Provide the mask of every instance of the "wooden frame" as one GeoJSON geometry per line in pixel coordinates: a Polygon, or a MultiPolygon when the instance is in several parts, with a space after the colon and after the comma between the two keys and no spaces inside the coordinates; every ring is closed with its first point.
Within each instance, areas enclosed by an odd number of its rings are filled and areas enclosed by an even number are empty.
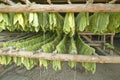
{"type": "MultiPolygon", "coordinates": [[[[50,4],[52,5],[46,4],[38,4],[24,5],[22,4],[20,5],[12,3],[15,5],[0,5],[0,12],[120,12],[120,4],[105,4],[101,3],[91,4],[50,4]]],[[[0,54],[0,56],[4,55],[5,56],[9,56],[13,57],[11,56],[25,57],[41,59],[52,60],[70,61],[79,62],[87,62],[104,63],[120,63],[120,57],[118,56],[107,56],[91,55],[93,56],[85,55],[79,55],[63,54],[57,54],[53,55],[52,53],[43,53],[39,52],[37,53],[22,51],[1,51],[0,54]]]]}
{"type": "MultiPolygon", "coordinates": [[[[104,55],[108,55],[103,51],[106,51],[106,48],[104,44],[102,43],[106,43],[106,37],[108,36],[111,38],[109,40],[111,41],[109,42],[111,45],[115,45],[113,44],[114,40],[114,37],[115,33],[108,33],[98,34],[87,32],[80,32],[79,34],[90,43],[88,43],[89,45],[94,47],[104,55]],[[92,38],[93,35],[101,36],[103,38],[99,41],[94,41],[90,38],[92,38]],[[87,37],[90,36],[91,36],[91,37],[87,37]],[[101,47],[101,48],[100,49],[100,47],[101,47]]],[[[112,54],[113,54],[113,50],[109,49],[109,53],[112,54]]]]}

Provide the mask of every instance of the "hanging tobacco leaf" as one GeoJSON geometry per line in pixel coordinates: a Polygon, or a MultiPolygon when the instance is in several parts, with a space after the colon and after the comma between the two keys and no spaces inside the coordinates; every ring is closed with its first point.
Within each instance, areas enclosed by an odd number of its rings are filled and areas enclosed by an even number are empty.
{"type": "MultiPolygon", "coordinates": [[[[66,45],[67,43],[67,36],[65,34],[63,38],[56,47],[55,52],[56,50],[58,54],[61,53],[67,53],[66,45]]],[[[62,62],[60,60],[57,60],[53,61],[52,65],[53,63],[53,68],[55,71],[60,70],[61,70],[62,62]]]]}
{"type": "Polygon", "coordinates": [[[109,13],[110,17],[109,19],[109,23],[107,27],[107,31],[110,32],[116,33],[114,32],[118,32],[120,31],[115,31],[119,28],[120,24],[120,13],[118,12],[111,12],[113,13],[109,13]]]}
{"type": "Polygon", "coordinates": [[[90,23],[89,30],[95,33],[103,33],[107,31],[107,27],[109,23],[109,15],[110,14],[101,12],[97,12],[93,14],[90,18],[90,23]]]}
{"type": "MultiPolygon", "coordinates": [[[[75,37],[71,37],[70,39],[69,46],[69,52],[68,50],[69,54],[76,55],[77,55],[77,49],[76,44],[74,38],[75,37]]],[[[68,62],[68,65],[72,68],[74,68],[76,66],[76,62],[68,62]]]]}
{"type": "Polygon", "coordinates": [[[76,20],[76,25],[77,29],[76,30],[80,32],[80,31],[84,31],[85,29],[89,24],[89,13],[87,12],[81,12],[77,15],[76,20]]]}
{"type": "Polygon", "coordinates": [[[63,32],[66,34],[70,34],[71,38],[75,33],[75,22],[74,13],[70,12],[72,13],[66,13],[65,20],[64,21],[63,32]]]}
{"type": "Polygon", "coordinates": [[[2,62],[0,62],[2,65],[6,65],[10,64],[10,63],[12,59],[10,56],[0,56],[0,61],[2,62]]]}
{"type": "Polygon", "coordinates": [[[22,64],[21,57],[13,57],[13,59],[14,63],[18,66],[21,66],[22,64]]]}
{"type": "MultiPolygon", "coordinates": [[[[85,44],[79,36],[76,38],[76,44],[78,53],[79,53],[83,55],[93,55],[94,52],[95,54],[95,49],[91,47],[87,44],[85,44]]],[[[90,71],[94,74],[96,69],[96,64],[94,63],[87,62],[83,62],[82,65],[85,69],[85,70],[90,71]]]]}
{"type": "Polygon", "coordinates": [[[28,70],[32,69],[37,63],[38,61],[35,59],[26,58],[22,58],[22,62],[23,64],[26,68],[28,70]]]}
{"type": "Polygon", "coordinates": [[[49,16],[48,12],[42,12],[38,13],[39,18],[38,18],[40,23],[40,27],[41,27],[43,32],[47,32],[45,31],[49,30],[49,25],[50,27],[49,22],[49,16]]]}
{"type": "Polygon", "coordinates": [[[30,31],[34,31],[33,32],[35,31],[38,32],[40,28],[39,26],[39,22],[38,18],[39,20],[38,14],[34,12],[35,13],[29,13],[29,21],[30,31]]]}
{"type": "Polygon", "coordinates": [[[49,18],[50,30],[58,32],[57,33],[57,34],[61,34],[63,27],[63,18],[60,14],[55,12],[51,12],[49,15],[49,18]]]}

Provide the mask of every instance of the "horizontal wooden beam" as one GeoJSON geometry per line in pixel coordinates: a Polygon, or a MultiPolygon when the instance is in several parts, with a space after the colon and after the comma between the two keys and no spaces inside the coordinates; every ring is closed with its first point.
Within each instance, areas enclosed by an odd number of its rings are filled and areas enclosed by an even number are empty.
{"type": "Polygon", "coordinates": [[[82,62],[88,62],[103,63],[120,63],[120,56],[100,56],[96,55],[92,56],[84,55],[78,55],[64,54],[57,54],[53,55],[52,53],[35,53],[23,51],[19,51],[21,52],[2,52],[1,51],[0,56],[4,55],[9,56],[15,56],[22,57],[35,58],[39,59],[52,60],[56,60],[67,61],[82,62]]]}
{"type": "Polygon", "coordinates": [[[103,33],[101,34],[88,32],[79,32],[80,35],[115,35],[115,33],[103,33]]]}
{"type": "Polygon", "coordinates": [[[120,4],[55,4],[51,5],[43,4],[45,5],[40,4],[30,5],[32,6],[23,5],[19,5],[17,4],[12,6],[4,5],[0,5],[0,12],[120,12],[120,4]]]}
{"type": "MultiPolygon", "coordinates": [[[[67,2],[67,0],[50,0],[53,2],[59,3],[60,2],[67,2]]],[[[94,2],[106,2],[104,3],[109,2],[112,0],[94,0],[94,2]]],[[[86,0],[69,0],[72,2],[86,2],[86,0]]],[[[38,1],[39,2],[46,2],[46,0],[39,1],[37,0],[32,0],[36,2],[38,1]]],[[[118,2],[120,2],[120,0],[115,1],[118,2]]]]}
{"type": "MultiPolygon", "coordinates": [[[[51,0],[52,3],[67,3],[67,0],[51,0]]],[[[47,0],[30,0],[31,2],[42,3],[47,3],[47,0]]],[[[107,3],[111,1],[112,0],[94,0],[95,3],[97,3],[100,2],[98,3],[102,2],[107,3]]],[[[85,0],[69,0],[72,2],[77,3],[82,3],[80,2],[84,3],[87,1],[85,0]]],[[[20,2],[20,0],[11,0],[15,2],[20,2]]],[[[115,1],[118,2],[120,2],[120,0],[115,1]]]]}
{"type": "Polygon", "coordinates": [[[87,44],[94,47],[99,47],[103,45],[101,44],[95,43],[97,44],[93,43],[89,43],[87,44]]]}

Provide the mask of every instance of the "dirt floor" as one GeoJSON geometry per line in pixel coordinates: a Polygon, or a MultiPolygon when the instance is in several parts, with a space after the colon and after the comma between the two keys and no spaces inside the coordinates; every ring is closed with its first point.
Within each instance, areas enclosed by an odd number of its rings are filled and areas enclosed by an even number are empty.
{"type": "MultiPolygon", "coordinates": [[[[47,70],[43,68],[41,68],[37,66],[33,69],[28,71],[29,70],[27,70],[23,67],[18,67],[14,65],[9,66],[5,67],[7,66],[0,66],[0,80],[120,80],[120,64],[97,64],[97,69],[95,74],[89,73],[91,72],[86,72],[81,66],[81,64],[77,65],[77,67],[73,69],[69,68],[66,64],[67,64],[66,62],[63,66],[62,70],[60,71],[54,71],[50,65],[49,68],[47,70]]],[[[118,50],[120,50],[120,38],[119,38],[115,40],[115,44],[118,50]]]]}
{"type": "Polygon", "coordinates": [[[11,70],[10,68],[7,72],[0,76],[0,80],[120,80],[120,64],[97,64],[97,69],[95,74],[92,74],[88,72],[85,72],[83,68],[82,69],[81,65],[79,65],[75,68],[77,69],[71,69],[65,64],[64,63],[63,69],[61,71],[57,71],[57,72],[52,69],[51,66],[47,70],[43,68],[37,67],[36,67],[33,69],[29,71],[28,71],[24,68],[23,67],[19,67],[13,66],[11,70]]]}

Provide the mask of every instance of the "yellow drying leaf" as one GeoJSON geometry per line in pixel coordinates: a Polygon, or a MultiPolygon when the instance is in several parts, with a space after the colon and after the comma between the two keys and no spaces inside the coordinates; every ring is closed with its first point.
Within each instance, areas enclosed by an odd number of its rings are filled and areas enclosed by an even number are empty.
{"type": "Polygon", "coordinates": [[[32,23],[34,19],[34,13],[29,13],[29,23],[32,23]]]}
{"type": "Polygon", "coordinates": [[[33,19],[34,17],[32,25],[34,27],[38,27],[39,25],[38,18],[38,14],[36,13],[34,13],[33,19]]]}
{"type": "Polygon", "coordinates": [[[14,23],[14,25],[19,24],[24,30],[25,26],[24,23],[23,14],[21,13],[16,13],[14,17],[13,25],[14,23]]]}

